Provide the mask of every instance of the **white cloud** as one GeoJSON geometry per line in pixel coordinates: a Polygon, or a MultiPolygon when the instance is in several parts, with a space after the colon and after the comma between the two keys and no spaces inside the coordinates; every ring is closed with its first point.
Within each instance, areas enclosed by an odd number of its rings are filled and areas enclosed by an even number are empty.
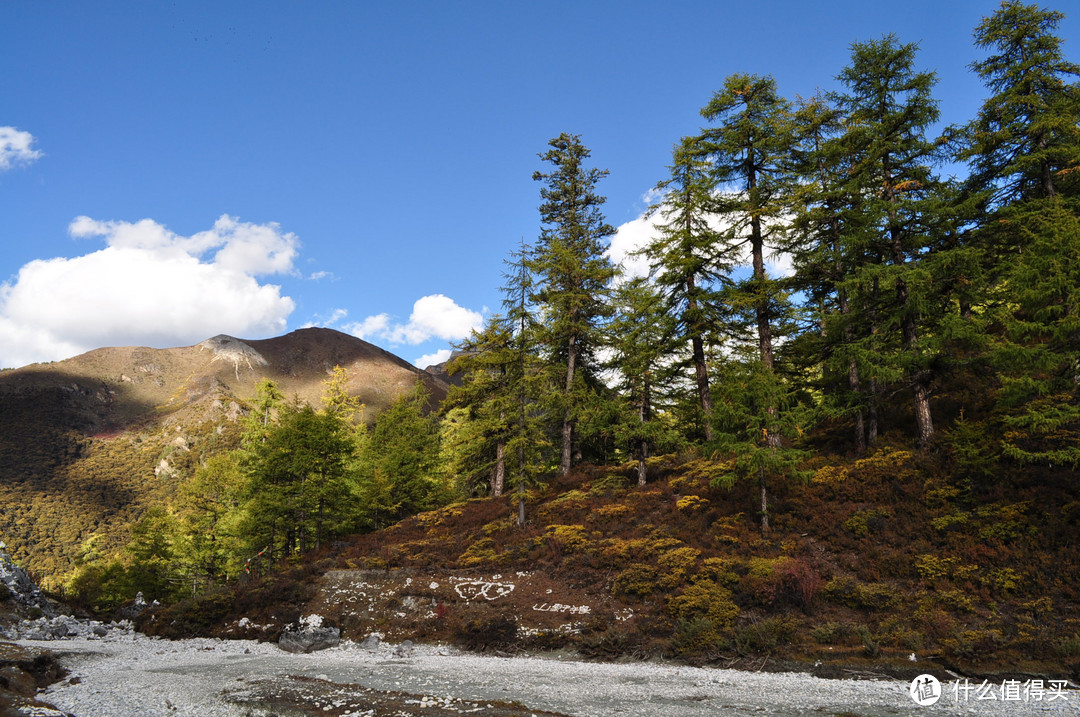
{"type": "Polygon", "coordinates": [[[85,216],[77,217],[68,228],[74,238],[103,237],[108,247],[137,249],[157,252],[161,255],[200,257],[212,250],[217,249],[211,264],[225,270],[231,270],[250,275],[287,274],[293,272],[293,263],[298,254],[299,242],[293,233],[282,233],[277,223],[257,224],[242,222],[223,214],[209,230],[186,237],[175,234],[153,220],[146,219],[136,222],[97,221],[85,216]]]}
{"type": "Polygon", "coordinates": [[[32,261],[21,268],[15,279],[0,286],[0,365],[7,366],[63,358],[101,346],[132,345],[169,346],[190,345],[221,332],[247,338],[281,333],[296,304],[275,285],[259,283],[255,276],[290,272],[300,242],[275,224],[255,225],[222,215],[211,229],[185,238],[148,219],[133,223],[99,221],[79,216],[68,229],[77,238],[102,237],[107,247],[83,256],[32,261]]]}
{"type": "Polygon", "coordinates": [[[383,336],[388,330],[391,320],[389,314],[384,313],[368,317],[360,322],[354,322],[345,326],[346,331],[357,337],[362,339],[371,338],[378,336],[383,336]]]}
{"type": "Polygon", "coordinates": [[[36,140],[29,132],[21,131],[11,126],[0,126],[0,171],[5,171],[17,165],[30,163],[42,156],[41,152],[32,148],[32,146],[36,140]]]}
{"type": "Polygon", "coordinates": [[[631,256],[632,253],[647,246],[658,236],[658,232],[654,225],[654,218],[642,214],[638,218],[617,227],[615,234],[612,238],[606,254],[613,264],[622,268],[624,279],[648,276],[649,272],[649,262],[647,258],[640,256],[631,256]]]}
{"type": "MultiPolygon", "coordinates": [[[[649,261],[644,257],[631,255],[646,246],[660,236],[654,223],[663,221],[662,213],[658,211],[650,217],[643,213],[636,218],[617,227],[606,254],[613,263],[623,269],[623,279],[648,276],[649,272],[649,261]]],[[[791,276],[794,272],[790,255],[777,251],[770,251],[767,246],[765,259],[768,271],[775,276],[791,276]]],[[[751,266],[748,244],[743,244],[742,253],[737,262],[737,266],[751,266]]],[[[655,202],[659,197],[655,194],[655,189],[644,195],[650,204],[655,202]]],[[[713,228],[719,230],[722,225],[718,217],[709,222],[713,228]]]]}
{"type": "Polygon", "coordinates": [[[421,369],[425,369],[431,366],[437,365],[449,360],[453,353],[451,349],[443,349],[433,353],[423,355],[414,361],[414,365],[421,369]]]}
{"type": "Polygon", "coordinates": [[[417,345],[434,338],[450,341],[465,339],[473,330],[481,327],[483,320],[482,313],[459,306],[456,302],[442,294],[435,294],[420,298],[415,302],[408,322],[404,324],[393,322],[391,316],[385,313],[367,317],[362,321],[347,326],[346,330],[359,338],[381,338],[393,344],[417,345]]]}

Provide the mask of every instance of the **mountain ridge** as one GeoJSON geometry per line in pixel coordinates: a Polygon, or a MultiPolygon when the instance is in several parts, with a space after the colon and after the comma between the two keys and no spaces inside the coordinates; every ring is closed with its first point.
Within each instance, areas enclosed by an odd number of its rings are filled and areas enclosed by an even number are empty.
{"type": "Polygon", "coordinates": [[[346,390],[366,405],[362,420],[370,422],[394,400],[422,382],[430,394],[429,404],[436,407],[446,395],[447,384],[391,353],[352,336],[331,329],[305,328],[275,338],[250,340],[220,334],[190,346],[161,349],[137,346],[99,348],[59,362],[32,365],[0,372],[0,506],[0,535],[11,547],[12,555],[48,588],[56,588],[82,552],[118,548],[128,527],[151,505],[160,505],[174,492],[176,479],[194,469],[204,457],[235,440],[237,422],[263,379],[273,380],[287,399],[319,406],[326,381],[336,366],[345,371],[346,390]]]}

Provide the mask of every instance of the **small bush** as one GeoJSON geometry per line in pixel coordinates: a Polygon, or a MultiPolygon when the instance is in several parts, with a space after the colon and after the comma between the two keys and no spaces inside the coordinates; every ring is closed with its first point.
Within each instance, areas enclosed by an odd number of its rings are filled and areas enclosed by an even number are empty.
{"type": "Polygon", "coordinates": [[[855,633],[862,644],[865,655],[872,658],[878,657],[880,653],[880,643],[867,626],[863,625],[859,625],[855,627],[855,633]]]}
{"type": "Polygon", "coordinates": [[[676,654],[685,657],[704,656],[723,646],[726,642],[713,622],[707,618],[701,617],[692,618],[679,620],[672,635],[672,646],[676,654]]]}
{"type": "Polygon", "coordinates": [[[644,598],[649,596],[658,589],[659,574],[652,566],[635,562],[619,574],[614,580],[611,591],[615,595],[632,595],[644,598]]]}
{"type": "Polygon", "coordinates": [[[673,617],[683,620],[690,620],[694,618],[707,618],[719,633],[728,630],[739,613],[739,609],[733,601],[731,591],[716,583],[709,581],[700,581],[685,588],[682,593],[671,599],[668,605],[668,611],[673,617]]]}
{"type": "Polygon", "coordinates": [[[821,586],[822,581],[815,569],[806,561],[802,559],[797,558],[786,560],[778,567],[776,572],[780,587],[784,594],[805,612],[809,613],[812,609],[814,597],[821,586]]]}
{"type": "Polygon", "coordinates": [[[855,512],[843,525],[844,529],[861,538],[880,531],[887,519],[892,517],[892,511],[887,508],[876,507],[855,512]]]}
{"type": "Polygon", "coordinates": [[[754,622],[737,630],[735,637],[735,647],[742,654],[746,654],[772,651],[779,646],[789,644],[799,629],[799,621],[792,616],[782,615],[768,618],[754,622]]]}
{"type": "Polygon", "coordinates": [[[676,506],[679,511],[690,513],[702,511],[708,507],[710,501],[697,495],[687,495],[677,499],[676,506]]]}
{"type": "Polygon", "coordinates": [[[817,643],[825,645],[838,645],[843,644],[851,637],[852,633],[851,627],[847,624],[834,622],[829,622],[814,627],[811,631],[811,636],[817,643]]]}
{"type": "Polygon", "coordinates": [[[583,551],[589,546],[590,540],[583,525],[577,524],[575,525],[549,525],[540,540],[544,541],[558,553],[565,551],[570,553],[583,551]]]}
{"type": "Polygon", "coordinates": [[[486,564],[495,564],[498,560],[498,556],[495,550],[495,543],[493,539],[489,537],[485,537],[478,540],[469,546],[458,558],[458,563],[463,567],[471,567],[486,564]]]}
{"type": "Polygon", "coordinates": [[[684,546],[666,552],[659,556],[656,561],[662,572],[659,583],[666,588],[672,588],[684,582],[700,556],[700,550],[684,546]]]}

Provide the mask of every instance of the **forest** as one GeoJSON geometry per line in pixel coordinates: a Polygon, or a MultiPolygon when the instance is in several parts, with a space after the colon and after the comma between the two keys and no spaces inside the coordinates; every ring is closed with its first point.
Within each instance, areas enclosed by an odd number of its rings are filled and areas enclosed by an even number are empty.
{"type": "Polygon", "coordinates": [[[480,495],[510,497],[519,527],[528,521],[527,496],[584,465],[629,467],[638,485],[647,485],[658,456],[680,454],[716,460],[712,488],[753,487],[753,505],[744,506],[762,537],[772,530],[771,498],[777,489],[809,480],[814,455],[869,456],[884,442],[925,455],[950,471],[956,501],[1040,471],[1064,472],[1074,488],[1080,457],[1080,66],[1067,60],[1055,31],[1063,14],[1010,0],[975,27],[973,38],[983,57],[970,66],[986,87],[986,99],[969,123],[940,129],[934,72],[920,66],[917,46],[891,35],[852,44],[849,63],[838,71],[839,89],[806,98],[784,98],[770,76],[733,73],[703,105],[699,133],[677,140],[651,212],[659,237],[640,251],[652,268],[648,277],[624,277],[605,254],[615,230],[604,218],[601,184],[608,171],[595,167],[581,136],[560,133],[539,156],[539,235],[509,252],[502,281],[503,308],[461,346],[449,368],[456,386],[435,411],[421,390],[396,402],[369,427],[357,419],[362,409],[345,391],[342,372],[329,376],[320,408],[290,402],[268,381],[234,432],[229,450],[205,457],[183,478],[169,505],[151,510],[133,526],[130,546],[115,555],[87,554],[66,589],[97,608],[115,607],[138,591],[165,602],[261,571],[350,535],[379,529],[422,511],[480,495]],[[778,253],[791,260],[791,274],[770,273],[768,260],[778,253]]]}

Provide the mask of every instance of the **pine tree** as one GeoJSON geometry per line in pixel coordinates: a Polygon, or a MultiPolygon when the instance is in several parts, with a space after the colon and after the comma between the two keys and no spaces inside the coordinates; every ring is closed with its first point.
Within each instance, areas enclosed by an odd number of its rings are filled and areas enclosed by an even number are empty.
{"type": "Polygon", "coordinates": [[[765,272],[766,248],[782,245],[783,223],[792,186],[788,165],[793,143],[789,103],[777,93],[774,78],[738,74],[728,77],[701,114],[715,125],[704,131],[699,145],[710,161],[716,186],[723,190],[716,207],[723,225],[722,249],[733,265],[748,250],[752,271],[750,278],[730,282],[720,297],[724,304],[728,349],[742,360],[725,362],[728,379],[719,383],[714,411],[718,448],[736,455],[735,469],[728,478],[756,478],[760,493],[760,525],[763,536],[769,532],[768,487],[770,480],[794,475],[795,452],[783,442],[791,422],[786,399],[786,384],[777,372],[774,341],[779,331],[786,331],[791,309],[781,284],[765,272]]]}
{"type": "Polygon", "coordinates": [[[637,463],[638,484],[644,486],[647,481],[647,462],[657,445],[676,443],[673,432],[657,415],[657,403],[672,389],[673,372],[667,364],[675,331],[673,316],[666,311],[663,298],[649,282],[642,278],[636,278],[618,285],[614,294],[616,314],[609,328],[612,364],[617,376],[615,387],[620,390],[629,410],[621,426],[622,442],[628,446],[637,463]]]}
{"type": "Polygon", "coordinates": [[[793,115],[793,131],[797,140],[793,145],[791,169],[797,178],[792,195],[792,219],[784,249],[791,254],[796,273],[792,285],[805,296],[805,304],[814,316],[817,326],[816,340],[808,333],[802,340],[813,347],[809,351],[823,363],[822,383],[826,398],[840,415],[851,415],[855,452],[862,455],[877,434],[874,396],[865,392],[854,340],[858,316],[854,313],[849,291],[841,285],[865,259],[846,240],[849,233],[856,232],[860,209],[860,195],[849,191],[847,178],[850,168],[848,154],[838,140],[844,124],[842,114],[826,97],[819,95],[799,103],[793,115]]]}
{"type": "Polygon", "coordinates": [[[561,444],[560,471],[564,475],[569,472],[574,452],[574,427],[590,393],[589,381],[597,366],[596,352],[600,344],[600,323],[608,315],[607,296],[614,269],[605,253],[607,240],[616,230],[604,220],[600,208],[606,199],[596,193],[596,185],[608,172],[585,166],[590,154],[578,136],[563,133],[549,142],[550,149],[539,157],[553,166],[549,172],[534,172],[533,179],[542,182],[540,211],[542,228],[539,243],[531,258],[530,268],[537,278],[533,300],[539,305],[544,324],[544,340],[552,364],[561,367],[563,379],[556,404],[561,420],[560,440],[561,444]]]}
{"type": "Polygon", "coordinates": [[[875,381],[904,380],[912,389],[919,444],[927,447],[934,433],[929,397],[929,348],[920,343],[920,326],[931,320],[938,309],[925,254],[944,232],[939,223],[945,216],[932,167],[937,160],[934,143],[925,136],[928,129],[938,118],[938,108],[930,93],[936,81],[934,73],[914,70],[915,44],[900,44],[893,34],[880,40],[853,44],[851,64],[838,76],[846,89],[835,98],[845,117],[845,131],[840,140],[851,158],[846,193],[860,198],[858,232],[848,232],[846,255],[863,259],[841,287],[857,301],[871,322],[869,335],[862,337],[862,357],[886,359],[868,367],[875,381]]]}
{"type": "Polygon", "coordinates": [[[704,118],[719,124],[706,130],[699,144],[711,163],[715,185],[726,191],[718,202],[717,211],[726,226],[723,241],[728,260],[732,264],[744,246],[748,245],[753,273],[735,292],[728,292],[728,300],[753,305],[760,361],[769,370],[774,366],[774,353],[770,312],[771,294],[778,290],[765,271],[766,242],[780,226],[780,218],[785,214],[788,176],[784,164],[791,146],[788,118],[789,106],[786,100],[777,94],[775,80],[770,77],[736,74],[729,77],[701,113],[704,118]]]}
{"type": "Polygon", "coordinates": [[[994,355],[1002,384],[1000,405],[1005,429],[1002,449],[1005,455],[1021,463],[1080,468],[1080,206],[1070,205],[1059,196],[1020,203],[1003,217],[1026,248],[1013,257],[1001,291],[1009,298],[1003,318],[1005,339],[994,355]]]}
{"type": "Polygon", "coordinates": [[[508,366],[507,387],[511,402],[512,428],[506,447],[507,454],[516,458],[515,483],[518,504],[517,523],[521,528],[526,522],[525,498],[527,486],[539,474],[539,457],[549,444],[540,427],[540,416],[538,408],[547,389],[543,368],[539,360],[538,349],[540,326],[530,297],[534,296],[535,278],[530,269],[532,262],[532,249],[522,240],[520,248],[512,253],[504,273],[503,304],[508,328],[512,333],[511,360],[508,366]]]}
{"type": "Polygon", "coordinates": [[[987,204],[994,209],[1022,199],[1054,197],[1064,188],[1074,195],[1080,184],[1080,113],[1080,65],[1064,60],[1061,39],[1053,34],[1064,14],[1010,0],[1006,0],[992,16],[983,19],[974,33],[976,47],[994,52],[985,59],[970,65],[993,93],[965,132],[966,144],[959,157],[972,163],[969,185],[977,191],[985,191],[987,204]]]}
{"type": "Polygon", "coordinates": [[[658,213],[664,221],[655,225],[659,235],[640,252],[649,259],[653,279],[664,295],[667,311],[678,318],[678,336],[688,345],[702,418],[701,422],[706,443],[713,441],[712,406],[706,342],[715,318],[716,286],[732,267],[732,259],[721,252],[721,234],[714,226],[717,209],[716,185],[711,172],[711,164],[698,148],[700,138],[685,138],[675,147],[669,178],[656,186],[663,193],[661,201],[650,208],[650,215],[658,213]]]}
{"type": "Polygon", "coordinates": [[[427,413],[428,392],[421,382],[413,390],[394,401],[378,418],[365,449],[365,478],[377,485],[384,483],[389,489],[379,497],[381,502],[392,507],[391,519],[398,519],[433,507],[441,501],[445,494],[444,487],[437,480],[436,460],[439,454],[439,434],[436,416],[427,413]]]}
{"type": "Polygon", "coordinates": [[[514,346],[513,327],[505,316],[495,315],[488,319],[482,329],[476,331],[458,347],[460,352],[447,369],[453,375],[461,375],[461,384],[452,386],[444,405],[447,410],[460,410],[469,427],[458,431],[464,440],[455,442],[457,453],[455,460],[459,472],[463,471],[471,475],[488,475],[491,496],[500,497],[505,489],[507,465],[506,447],[511,435],[517,400],[512,383],[517,356],[514,346]]]}

